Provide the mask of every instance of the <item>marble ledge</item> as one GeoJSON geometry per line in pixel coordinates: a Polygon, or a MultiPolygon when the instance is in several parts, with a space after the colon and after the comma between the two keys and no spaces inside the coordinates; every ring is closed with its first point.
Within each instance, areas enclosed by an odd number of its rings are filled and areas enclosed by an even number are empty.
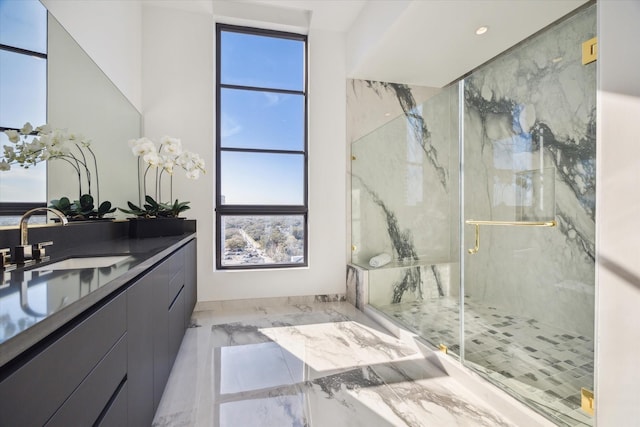
{"type": "Polygon", "coordinates": [[[443,265],[454,264],[456,263],[448,260],[441,259],[437,259],[425,260],[420,259],[418,260],[414,260],[402,261],[394,260],[389,263],[379,267],[373,267],[368,264],[368,261],[355,261],[349,264],[355,267],[363,270],[370,271],[393,269],[397,269],[417,267],[437,265],[443,265]]]}

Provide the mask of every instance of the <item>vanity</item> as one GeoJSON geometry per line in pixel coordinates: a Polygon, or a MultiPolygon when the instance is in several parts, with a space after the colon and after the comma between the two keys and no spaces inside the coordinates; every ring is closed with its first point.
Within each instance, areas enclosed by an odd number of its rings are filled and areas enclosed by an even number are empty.
{"type": "MultiPolygon", "coordinates": [[[[185,233],[180,235],[142,239],[128,239],[128,221],[71,224],[66,227],[30,227],[31,242],[54,241],[48,249],[50,261],[5,272],[0,291],[0,426],[57,425],[143,426],[151,424],[196,302],[196,244],[195,221],[185,220],[185,233]]],[[[17,241],[17,230],[0,230],[0,239],[3,246],[17,241]]]]}

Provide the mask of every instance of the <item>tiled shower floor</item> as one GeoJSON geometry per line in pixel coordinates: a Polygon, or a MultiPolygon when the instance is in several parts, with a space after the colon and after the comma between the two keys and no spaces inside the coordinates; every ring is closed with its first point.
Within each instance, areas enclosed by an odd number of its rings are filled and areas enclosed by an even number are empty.
{"type": "MultiPolygon", "coordinates": [[[[476,303],[468,296],[465,301],[465,364],[482,373],[491,381],[540,411],[550,415],[558,425],[575,426],[593,425],[593,418],[580,409],[582,387],[593,390],[593,338],[567,332],[533,319],[506,312],[497,308],[476,303]]],[[[459,308],[458,297],[440,298],[374,307],[396,319],[423,338],[435,345],[444,344],[456,355],[460,354],[459,339],[459,308]]]]}

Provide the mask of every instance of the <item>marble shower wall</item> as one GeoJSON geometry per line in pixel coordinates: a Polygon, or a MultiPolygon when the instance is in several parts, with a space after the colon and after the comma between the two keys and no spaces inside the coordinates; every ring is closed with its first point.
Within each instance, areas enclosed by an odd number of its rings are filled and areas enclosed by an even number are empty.
{"type": "Polygon", "coordinates": [[[369,302],[382,305],[423,297],[449,295],[452,288],[450,270],[449,262],[456,260],[458,248],[458,166],[458,101],[457,86],[438,90],[392,83],[352,80],[348,84],[349,135],[354,139],[351,145],[351,213],[352,263],[367,268],[370,257],[386,252],[394,257],[392,263],[381,270],[371,271],[369,277],[369,302]]]}
{"type": "Polygon", "coordinates": [[[457,257],[458,187],[458,97],[457,86],[445,88],[436,93],[433,89],[410,87],[406,85],[371,81],[351,80],[348,84],[348,103],[351,114],[349,121],[350,136],[359,136],[377,120],[399,111],[398,115],[370,133],[360,137],[351,144],[351,219],[352,263],[367,268],[370,257],[386,252],[394,257],[392,263],[384,268],[384,272],[372,272],[369,276],[371,295],[394,295],[387,301],[376,301],[382,305],[422,295],[442,295],[443,289],[450,290],[449,265],[446,274],[430,274],[438,269],[434,264],[447,264],[457,257]],[[375,292],[371,283],[374,277],[386,289],[375,292]],[[370,113],[357,115],[358,108],[370,113]],[[390,279],[384,284],[383,276],[390,279]]]}
{"type": "MultiPolygon", "coordinates": [[[[481,231],[481,247],[478,254],[465,256],[465,293],[488,305],[506,307],[544,322],[592,337],[594,320],[595,184],[596,63],[581,65],[581,43],[596,36],[596,7],[591,6],[477,70],[464,80],[464,219],[491,220],[520,220],[522,212],[544,202],[535,196],[518,198],[517,175],[531,175],[535,184],[537,171],[555,171],[555,179],[551,180],[548,175],[538,189],[554,195],[555,203],[546,202],[538,217],[554,216],[558,223],[556,228],[502,227],[483,227],[481,231]]],[[[473,247],[473,226],[466,225],[465,230],[465,246],[473,247]]]]}

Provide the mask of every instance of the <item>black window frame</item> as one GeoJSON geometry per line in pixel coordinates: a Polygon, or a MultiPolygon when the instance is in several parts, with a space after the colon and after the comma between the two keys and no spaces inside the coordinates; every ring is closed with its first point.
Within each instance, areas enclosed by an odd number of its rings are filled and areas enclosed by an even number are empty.
{"type": "Polygon", "coordinates": [[[301,268],[308,267],[308,121],[308,35],[259,28],[217,23],[216,28],[216,155],[216,201],[215,214],[216,225],[215,254],[217,270],[253,270],[295,268],[301,268]],[[304,113],[303,122],[304,146],[302,151],[296,150],[241,148],[221,147],[221,93],[222,89],[231,89],[299,95],[303,96],[304,113]],[[224,152],[264,153],[271,154],[292,154],[303,155],[304,162],[303,205],[231,205],[222,203],[221,176],[221,154],[224,152]],[[304,42],[303,85],[302,91],[267,87],[226,84],[221,83],[221,36],[222,32],[232,32],[250,35],[263,36],[300,41],[304,42]],[[304,229],[304,262],[288,263],[233,265],[223,265],[222,260],[224,240],[221,219],[226,216],[302,216],[304,229]]]}
{"type": "MultiPolygon", "coordinates": [[[[28,210],[39,207],[46,207],[48,202],[4,202],[0,201],[0,217],[21,215],[28,210]]],[[[43,53],[26,49],[11,45],[1,44],[0,42],[0,50],[15,53],[22,55],[40,58],[45,60],[47,65],[44,67],[48,70],[48,33],[49,15],[47,11],[45,22],[45,32],[47,35],[47,52],[43,53]]],[[[0,121],[0,132],[11,130],[19,131],[21,128],[7,127],[2,126],[0,121]]],[[[48,88],[45,96],[48,97],[48,88]]],[[[48,79],[45,83],[48,87],[48,79]]],[[[34,124],[35,127],[40,124],[34,124]]],[[[34,131],[32,134],[37,135],[34,131]]],[[[48,78],[48,72],[47,73],[47,80],[48,78]]]]}

